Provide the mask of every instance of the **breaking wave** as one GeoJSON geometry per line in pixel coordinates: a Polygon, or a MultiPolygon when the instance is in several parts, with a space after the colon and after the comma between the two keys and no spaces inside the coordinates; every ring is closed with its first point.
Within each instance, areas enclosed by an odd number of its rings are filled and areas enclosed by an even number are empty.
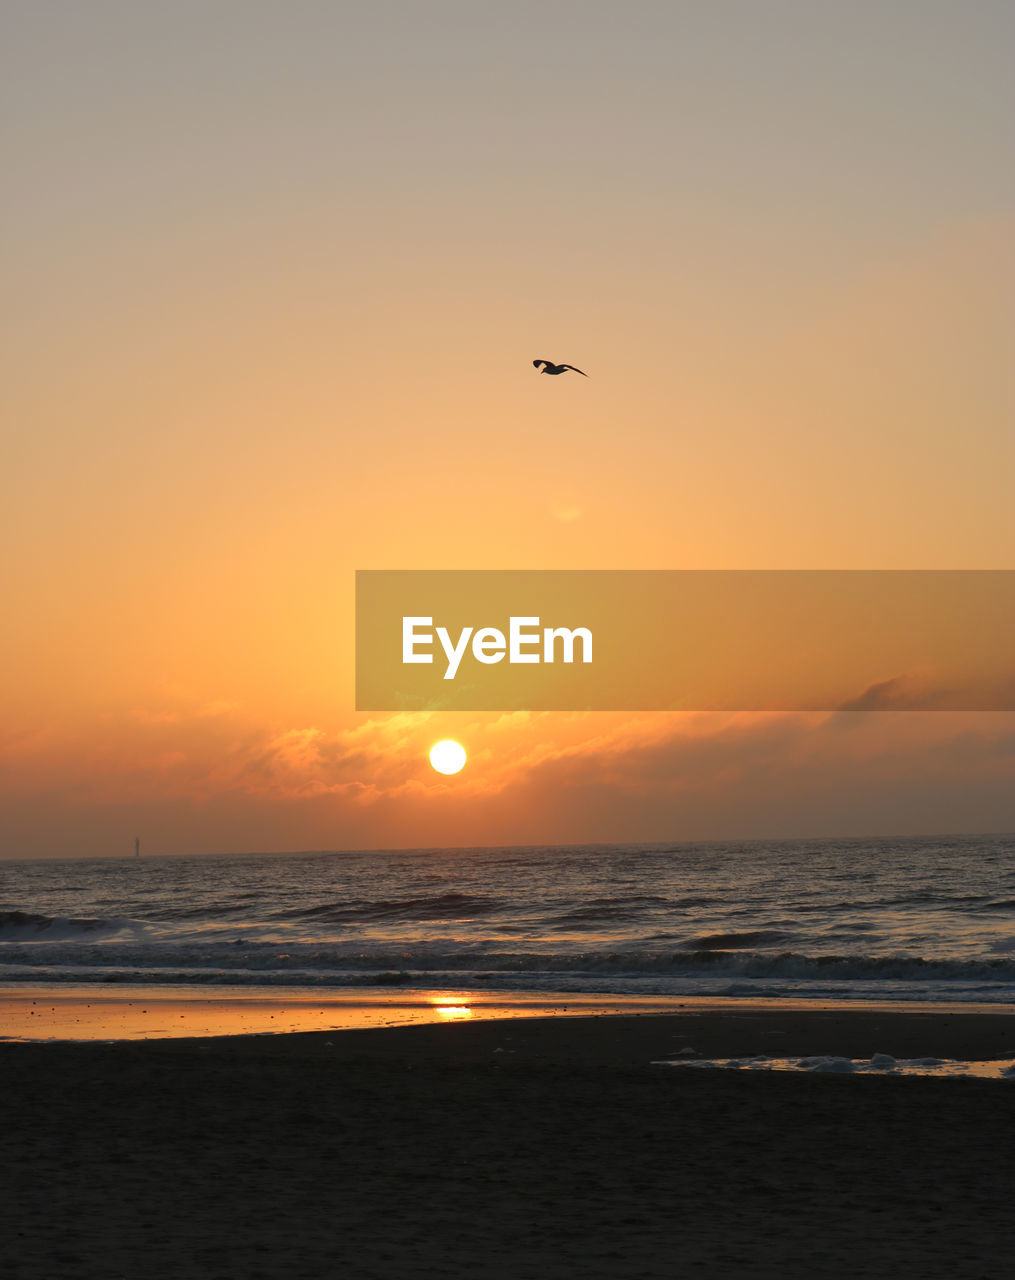
{"type": "Polygon", "coordinates": [[[43,968],[51,978],[57,970],[72,980],[81,980],[81,971],[103,969],[125,981],[133,971],[147,980],[171,980],[220,981],[263,983],[294,981],[316,985],[358,985],[384,974],[409,984],[434,982],[440,975],[452,975],[457,982],[510,977],[513,986],[524,988],[526,976],[563,980],[592,991],[604,980],[658,980],[679,994],[684,980],[709,979],[874,984],[903,982],[929,989],[929,984],[956,983],[1010,988],[1015,998],[1015,960],[1005,957],[964,961],[944,961],[915,956],[854,956],[699,949],[692,951],[597,950],[589,951],[497,951],[417,945],[403,949],[321,947],[315,944],[288,944],[284,950],[266,943],[244,943],[242,939],[230,944],[222,942],[199,945],[110,943],[76,946],[7,945],[0,952],[4,978],[37,978],[43,968]]]}
{"type": "Polygon", "coordinates": [[[0,911],[0,942],[23,941],[38,937],[52,942],[61,939],[69,941],[78,938],[90,940],[101,934],[112,934],[131,927],[134,922],[120,918],[71,918],[14,910],[0,911]]]}

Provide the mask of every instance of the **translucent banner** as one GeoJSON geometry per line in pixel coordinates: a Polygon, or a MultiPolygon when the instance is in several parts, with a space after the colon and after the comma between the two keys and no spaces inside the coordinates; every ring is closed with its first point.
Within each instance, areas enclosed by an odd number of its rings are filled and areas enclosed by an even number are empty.
{"type": "Polygon", "coordinates": [[[666,710],[1015,710],[1015,571],[674,571],[359,571],[356,586],[356,706],[365,711],[666,710]]]}

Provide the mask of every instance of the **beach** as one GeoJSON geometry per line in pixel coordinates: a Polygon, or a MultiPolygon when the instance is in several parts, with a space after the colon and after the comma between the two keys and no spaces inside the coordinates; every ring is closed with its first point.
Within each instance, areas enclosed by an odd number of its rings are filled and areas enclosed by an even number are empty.
{"type": "Polygon", "coordinates": [[[997,1058],[1015,1055],[1015,1017],[994,1011],[770,1008],[758,1002],[731,1009],[685,1008],[678,1012],[476,1019],[344,1030],[107,1042],[9,1042],[0,1044],[6,1159],[15,1186],[5,1198],[4,1272],[20,1280],[48,1277],[492,1277],[847,1276],[994,1277],[1007,1270],[1015,1238],[1010,1205],[1015,1179],[1015,1088],[1011,1082],[684,1069],[655,1065],[692,1048],[701,1059],[753,1054],[997,1058]]]}

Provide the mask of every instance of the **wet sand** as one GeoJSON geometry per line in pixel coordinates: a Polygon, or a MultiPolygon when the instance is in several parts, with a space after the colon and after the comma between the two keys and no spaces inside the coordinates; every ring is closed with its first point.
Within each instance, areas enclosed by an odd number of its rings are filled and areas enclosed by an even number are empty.
{"type": "MultiPolygon", "coordinates": [[[[265,1034],[378,1027],[471,1020],[629,1013],[659,1013],[719,1007],[714,1000],[680,1001],[670,997],[615,997],[591,994],[544,994],[519,992],[395,990],[360,988],[342,991],[301,988],[214,987],[128,984],[111,988],[105,985],[22,983],[0,988],[0,1039],[57,1040],[118,1040],[265,1034]]],[[[771,1002],[779,1007],[798,1007],[799,1002],[771,1002]]]]}
{"type": "Polygon", "coordinates": [[[739,1276],[995,1277],[1007,1273],[1015,1243],[1011,1198],[1015,1183],[1015,1084],[995,1081],[677,1071],[649,1064],[690,1047],[702,1056],[791,1055],[1009,1057],[1015,1053],[1015,1016],[995,1012],[777,1009],[756,1005],[658,1014],[483,1020],[280,1035],[122,1042],[0,1044],[5,1166],[15,1185],[4,1198],[4,1273],[17,1278],[56,1277],[485,1277],[504,1278],[739,1276]]]}

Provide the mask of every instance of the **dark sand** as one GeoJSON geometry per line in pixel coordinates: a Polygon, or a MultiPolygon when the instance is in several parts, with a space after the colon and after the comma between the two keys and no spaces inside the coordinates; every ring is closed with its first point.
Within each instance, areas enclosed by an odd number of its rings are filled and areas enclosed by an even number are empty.
{"type": "Polygon", "coordinates": [[[1015,1082],[682,1071],[648,1064],[691,1046],[703,1056],[840,1054],[985,1058],[1015,1056],[1015,1016],[999,1014],[763,1011],[474,1022],[267,1037],[103,1043],[0,1044],[4,1175],[1,1273],[11,1278],[115,1277],[406,1277],[804,1277],[999,1277],[1012,1274],[1015,1245],[1015,1082]]]}

